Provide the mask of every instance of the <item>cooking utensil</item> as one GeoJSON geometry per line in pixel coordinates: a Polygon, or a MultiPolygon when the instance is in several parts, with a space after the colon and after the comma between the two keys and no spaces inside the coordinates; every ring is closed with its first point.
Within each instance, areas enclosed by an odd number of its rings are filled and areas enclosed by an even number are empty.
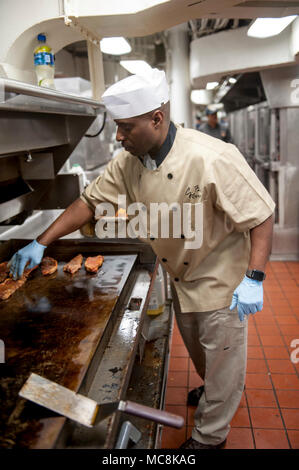
{"type": "Polygon", "coordinates": [[[20,396],[84,425],[88,427],[92,427],[112,414],[117,410],[146,419],[148,419],[171,427],[180,428],[184,425],[184,418],[180,416],[146,406],[130,401],[119,400],[119,401],[100,404],[94,400],[84,396],[34,373],[32,373],[19,392],[20,396]]]}

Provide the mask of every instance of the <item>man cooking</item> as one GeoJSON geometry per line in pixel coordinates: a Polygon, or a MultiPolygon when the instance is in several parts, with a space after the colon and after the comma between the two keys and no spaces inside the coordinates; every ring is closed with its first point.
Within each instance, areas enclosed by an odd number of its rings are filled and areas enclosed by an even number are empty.
{"type": "Polygon", "coordinates": [[[182,205],[187,202],[203,204],[203,239],[199,249],[185,249],[184,233],[178,238],[153,237],[149,232],[147,241],[171,277],[176,318],[183,339],[198,373],[204,381],[204,386],[189,392],[188,402],[198,402],[192,435],[181,447],[192,449],[216,449],[224,446],[230,427],[230,422],[238,408],[243,391],[246,371],[247,325],[248,314],[262,311],[264,271],[271,251],[274,203],[266,190],[235,146],[195,130],[182,128],[170,120],[169,92],[164,72],[154,69],[145,76],[134,75],[118,82],[107,89],[102,98],[117,127],[116,139],[122,144],[123,149],[107,166],[104,173],[87,186],[80,198],[71,204],[51,226],[34,241],[16,253],[11,260],[11,271],[16,277],[21,275],[27,262],[32,266],[40,263],[45,249],[53,241],[72,232],[91,220],[99,203],[108,202],[116,206],[119,194],[126,195],[128,203],[139,202],[148,207],[152,202],[182,205]]]}

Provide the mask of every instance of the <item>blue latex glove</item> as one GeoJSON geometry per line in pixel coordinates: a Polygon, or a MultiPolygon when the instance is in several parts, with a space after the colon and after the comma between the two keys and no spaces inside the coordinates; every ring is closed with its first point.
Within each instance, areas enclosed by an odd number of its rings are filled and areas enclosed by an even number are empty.
{"type": "Polygon", "coordinates": [[[15,280],[22,276],[24,269],[28,261],[30,263],[28,267],[30,269],[39,264],[42,260],[44,251],[47,247],[43,245],[34,240],[34,241],[24,247],[14,254],[9,263],[10,268],[10,272],[15,280]]]}
{"type": "Polygon", "coordinates": [[[240,322],[244,320],[244,315],[254,314],[255,313],[262,310],[263,306],[263,282],[251,279],[246,276],[244,276],[243,280],[235,290],[233,294],[232,301],[230,306],[230,310],[234,309],[237,305],[240,322]]]}

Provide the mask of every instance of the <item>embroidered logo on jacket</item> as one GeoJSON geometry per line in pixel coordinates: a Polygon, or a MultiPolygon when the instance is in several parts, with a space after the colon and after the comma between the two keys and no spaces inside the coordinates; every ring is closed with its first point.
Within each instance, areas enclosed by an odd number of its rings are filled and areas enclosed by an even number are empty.
{"type": "Polygon", "coordinates": [[[189,200],[199,199],[201,196],[201,191],[198,185],[194,185],[192,188],[192,186],[188,186],[186,190],[185,195],[186,196],[190,199],[189,200]]]}

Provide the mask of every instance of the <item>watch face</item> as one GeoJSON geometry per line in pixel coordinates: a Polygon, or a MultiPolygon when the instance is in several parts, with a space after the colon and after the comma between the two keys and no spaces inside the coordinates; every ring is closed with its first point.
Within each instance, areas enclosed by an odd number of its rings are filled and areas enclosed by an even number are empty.
{"type": "Polygon", "coordinates": [[[265,277],[265,274],[261,271],[255,270],[254,269],[252,273],[253,279],[260,281],[263,281],[265,277]]]}
{"type": "Polygon", "coordinates": [[[251,270],[246,273],[246,275],[252,279],[260,281],[263,281],[266,277],[265,273],[261,271],[257,270],[251,270]]]}

